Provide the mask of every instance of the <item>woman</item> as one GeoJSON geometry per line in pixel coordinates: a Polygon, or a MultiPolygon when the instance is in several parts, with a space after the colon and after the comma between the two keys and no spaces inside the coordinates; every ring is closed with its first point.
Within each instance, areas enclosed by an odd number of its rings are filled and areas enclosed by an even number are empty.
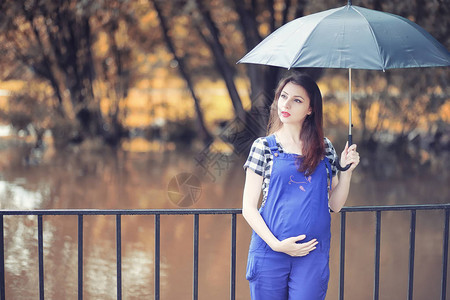
{"type": "Polygon", "coordinates": [[[352,164],[350,168],[338,177],[334,163],[336,154],[331,142],[323,136],[322,107],[322,98],[318,86],[307,74],[293,74],[280,81],[276,90],[269,119],[268,136],[259,138],[253,143],[248,159],[244,166],[246,170],[246,178],[243,196],[243,215],[253,230],[249,251],[246,277],[249,281],[252,300],[276,300],[289,299],[306,300],[325,299],[329,275],[330,221],[330,209],[338,213],[347,199],[352,173],[359,162],[359,155],[356,150],[356,145],[346,146],[341,155],[341,165],[352,164]],[[261,208],[257,208],[262,189],[263,197],[261,208]]]}

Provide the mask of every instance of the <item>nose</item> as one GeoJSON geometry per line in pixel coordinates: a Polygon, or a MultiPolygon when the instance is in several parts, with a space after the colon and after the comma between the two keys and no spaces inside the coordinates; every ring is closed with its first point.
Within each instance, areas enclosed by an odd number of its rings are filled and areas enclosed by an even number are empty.
{"type": "Polygon", "coordinates": [[[284,102],[282,106],[282,108],[286,108],[289,109],[290,107],[290,99],[288,99],[285,101],[284,102]]]}

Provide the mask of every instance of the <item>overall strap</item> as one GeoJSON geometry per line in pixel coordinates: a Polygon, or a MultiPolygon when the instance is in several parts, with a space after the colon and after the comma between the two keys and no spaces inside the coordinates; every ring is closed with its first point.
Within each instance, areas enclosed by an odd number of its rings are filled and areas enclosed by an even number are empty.
{"type": "Polygon", "coordinates": [[[276,153],[277,153],[276,156],[278,156],[279,151],[278,147],[276,143],[275,136],[274,134],[271,135],[266,138],[266,139],[268,143],[270,150],[273,155],[276,153]]]}

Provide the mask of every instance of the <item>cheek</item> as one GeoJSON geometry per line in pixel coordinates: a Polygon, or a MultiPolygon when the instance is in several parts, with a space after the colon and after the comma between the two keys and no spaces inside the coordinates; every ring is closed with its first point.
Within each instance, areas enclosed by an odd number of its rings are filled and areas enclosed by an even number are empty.
{"type": "Polygon", "coordinates": [[[283,101],[282,100],[278,100],[276,105],[276,109],[277,107],[279,111],[282,107],[283,103],[282,104],[283,101]]]}
{"type": "Polygon", "coordinates": [[[274,103],[276,102],[274,102],[270,107],[270,113],[273,113],[278,114],[280,111],[279,102],[274,103]]]}

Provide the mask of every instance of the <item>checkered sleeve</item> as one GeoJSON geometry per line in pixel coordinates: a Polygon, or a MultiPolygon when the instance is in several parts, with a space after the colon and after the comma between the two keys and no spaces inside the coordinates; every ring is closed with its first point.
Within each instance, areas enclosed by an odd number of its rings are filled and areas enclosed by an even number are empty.
{"type": "Polygon", "coordinates": [[[252,170],[257,174],[261,176],[264,176],[265,165],[266,163],[265,152],[265,146],[262,138],[257,138],[253,143],[248,157],[243,167],[245,171],[248,168],[252,170]]]}
{"type": "Polygon", "coordinates": [[[325,155],[328,159],[331,165],[332,173],[332,175],[333,177],[337,175],[338,171],[336,165],[337,160],[338,162],[338,157],[334,148],[331,142],[328,138],[325,137],[324,141],[325,143],[325,155]]]}

